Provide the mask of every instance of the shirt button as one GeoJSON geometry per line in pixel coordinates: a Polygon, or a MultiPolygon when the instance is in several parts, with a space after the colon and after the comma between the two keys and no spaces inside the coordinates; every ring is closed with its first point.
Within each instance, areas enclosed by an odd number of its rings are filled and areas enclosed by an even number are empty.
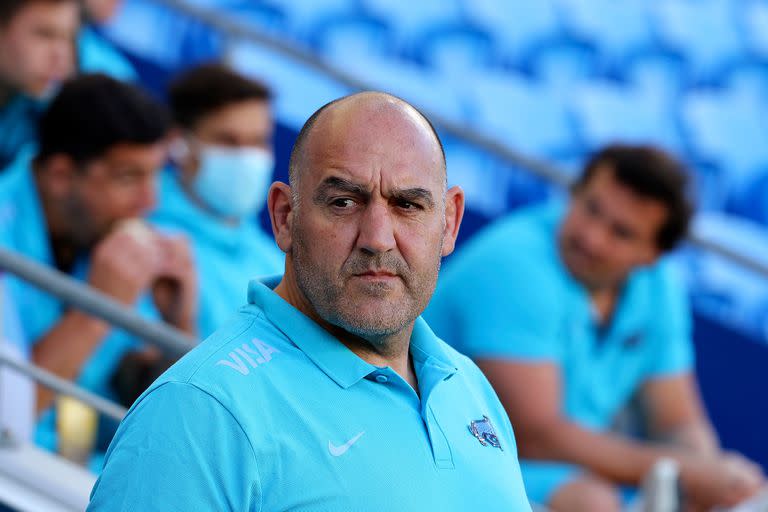
{"type": "Polygon", "coordinates": [[[380,383],[385,383],[388,381],[388,377],[384,375],[378,374],[380,375],[376,375],[375,380],[380,383]]]}

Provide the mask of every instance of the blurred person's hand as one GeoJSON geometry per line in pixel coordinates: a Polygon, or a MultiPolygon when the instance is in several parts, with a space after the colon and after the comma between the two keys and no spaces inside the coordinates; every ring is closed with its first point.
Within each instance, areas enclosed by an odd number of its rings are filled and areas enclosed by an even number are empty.
{"type": "Polygon", "coordinates": [[[163,251],[157,235],[139,220],[129,220],[121,223],[102,240],[94,248],[88,279],[90,285],[126,305],[133,305],[141,294],[146,291],[159,275],[163,260],[163,251]]]}
{"type": "Polygon", "coordinates": [[[152,288],[154,302],[164,321],[190,333],[194,332],[198,298],[197,277],[189,244],[186,238],[179,236],[168,236],[158,235],[158,242],[162,255],[157,274],[157,278],[154,282],[152,288]]]}
{"type": "Polygon", "coordinates": [[[684,490],[688,499],[693,503],[690,510],[707,511],[714,507],[732,507],[753,496],[760,491],[765,482],[765,478],[760,467],[742,456],[731,452],[724,452],[717,456],[693,457],[682,464],[681,469],[681,478],[684,490]]]}

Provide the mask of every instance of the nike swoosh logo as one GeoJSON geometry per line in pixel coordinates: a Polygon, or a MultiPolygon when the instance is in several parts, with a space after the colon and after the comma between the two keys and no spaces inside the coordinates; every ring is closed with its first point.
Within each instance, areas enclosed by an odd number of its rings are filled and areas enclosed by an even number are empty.
{"type": "Polygon", "coordinates": [[[328,449],[331,455],[335,457],[339,457],[348,451],[350,447],[362,437],[365,432],[361,431],[347,442],[339,446],[334,445],[330,440],[328,443],[328,449]]]}

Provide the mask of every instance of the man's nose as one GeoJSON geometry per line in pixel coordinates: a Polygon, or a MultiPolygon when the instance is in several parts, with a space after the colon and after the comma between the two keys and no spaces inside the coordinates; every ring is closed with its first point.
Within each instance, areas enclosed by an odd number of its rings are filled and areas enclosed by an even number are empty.
{"type": "Polygon", "coordinates": [[[137,196],[136,207],[140,216],[149,212],[155,208],[157,204],[157,185],[156,181],[153,177],[152,179],[148,179],[143,182],[137,196]]]}
{"type": "Polygon", "coordinates": [[[357,247],[365,252],[372,254],[378,254],[388,252],[396,247],[394,228],[394,223],[391,214],[387,205],[379,203],[371,202],[367,206],[361,217],[357,242],[357,247]]]}

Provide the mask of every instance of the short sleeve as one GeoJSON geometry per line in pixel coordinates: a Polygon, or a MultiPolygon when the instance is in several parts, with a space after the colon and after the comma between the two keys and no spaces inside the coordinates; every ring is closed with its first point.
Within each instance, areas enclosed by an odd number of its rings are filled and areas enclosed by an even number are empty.
{"type": "Polygon", "coordinates": [[[172,382],[160,385],[141,399],[123,421],[107,453],[103,470],[92,491],[88,511],[166,511],[217,510],[260,511],[260,491],[254,452],[240,425],[225,407],[209,394],[190,384],[172,382]]]}
{"type": "Polygon", "coordinates": [[[531,250],[519,239],[521,247],[502,247],[492,238],[481,241],[464,253],[457,254],[440,278],[435,296],[425,314],[435,333],[461,352],[473,358],[485,357],[536,360],[561,360],[561,341],[558,337],[558,295],[555,271],[547,261],[547,256],[539,257],[541,252],[533,243],[531,250]]]}
{"type": "Polygon", "coordinates": [[[694,363],[694,353],[691,340],[691,314],[686,287],[671,265],[665,263],[659,267],[656,301],[653,326],[650,332],[652,338],[650,346],[656,347],[653,357],[649,358],[648,378],[664,377],[691,371],[694,363]]]}

